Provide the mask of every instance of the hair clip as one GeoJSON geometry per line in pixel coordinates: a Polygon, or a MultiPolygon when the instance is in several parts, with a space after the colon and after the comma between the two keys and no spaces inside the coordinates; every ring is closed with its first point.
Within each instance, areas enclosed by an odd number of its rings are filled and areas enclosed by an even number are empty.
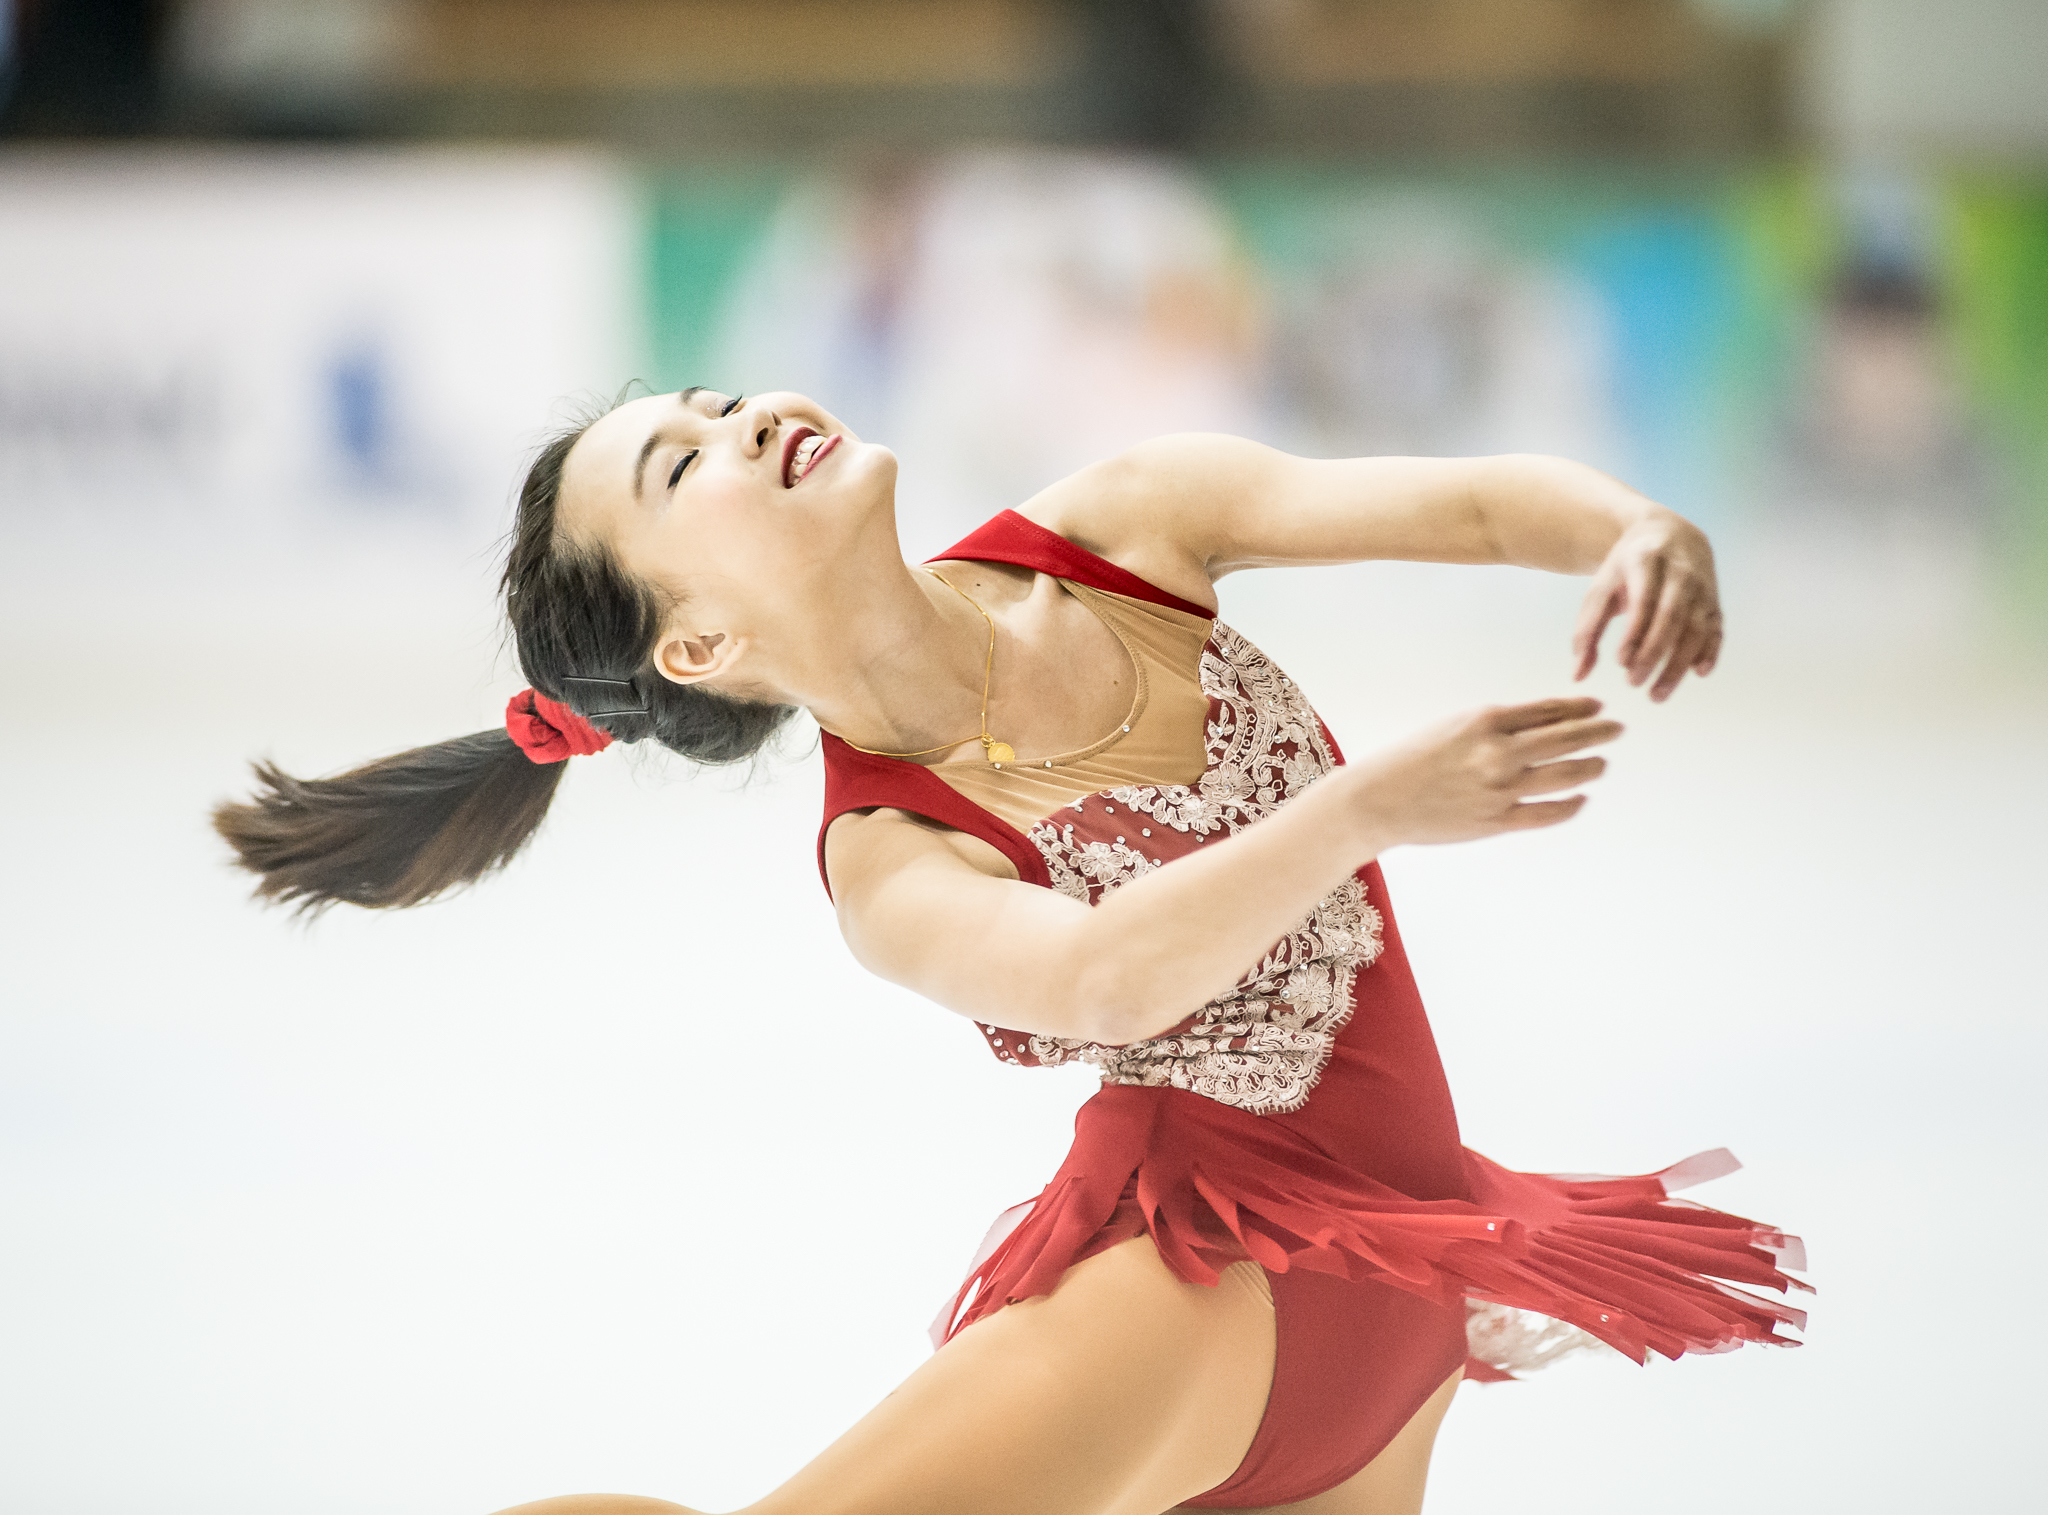
{"type": "Polygon", "coordinates": [[[597,686],[592,692],[600,699],[631,699],[633,703],[615,708],[592,710],[584,712],[585,719],[594,720],[616,715],[649,715],[648,705],[630,681],[601,678],[565,676],[561,682],[566,686],[597,686]]]}

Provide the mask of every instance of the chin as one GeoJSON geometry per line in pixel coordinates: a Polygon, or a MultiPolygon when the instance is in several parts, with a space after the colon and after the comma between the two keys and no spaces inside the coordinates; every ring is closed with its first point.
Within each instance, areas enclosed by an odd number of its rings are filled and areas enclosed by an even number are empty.
{"type": "Polygon", "coordinates": [[[898,458],[892,449],[881,443],[852,442],[853,451],[847,462],[857,467],[848,471],[883,479],[893,487],[898,471],[898,458]]]}
{"type": "Polygon", "coordinates": [[[845,456],[832,460],[840,464],[841,477],[832,481],[833,513],[862,521],[883,517],[893,520],[898,460],[892,450],[879,444],[841,442],[845,456]]]}

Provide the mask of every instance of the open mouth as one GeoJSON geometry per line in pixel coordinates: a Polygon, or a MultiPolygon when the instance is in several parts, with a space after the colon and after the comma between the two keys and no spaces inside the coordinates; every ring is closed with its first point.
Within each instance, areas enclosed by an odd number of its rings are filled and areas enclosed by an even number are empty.
{"type": "Polygon", "coordinates": [[[825,436],[808,427],[799,425],[793,429],[784,443],[782,458],[782,475],[784,488],[792,488],[806,476],[839,441],[838,434],[825,436]]]}

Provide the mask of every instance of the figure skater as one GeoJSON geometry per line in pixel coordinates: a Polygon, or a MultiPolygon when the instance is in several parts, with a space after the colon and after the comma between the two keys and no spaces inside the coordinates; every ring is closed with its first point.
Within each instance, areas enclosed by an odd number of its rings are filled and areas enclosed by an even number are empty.
{"type": "MultiPolygon", "coordinates": [[[[1590,698],[1558,698],[1466,714],[1349,765],[1296,684],[1216,615],[1215,582],[1242,568],[1389,559],[1518,565],[1594,578],[1571,641],[1580,678],[1619,619],[1618,660],[1655,701],[1715,664],[1723,635],[1711,551],[1696,527],[1599,472],[1552,458],[1302,460],[1229,436],[1161,438],[1068,477],[920,567],[903,561],[893,513],[897,460],[794,392],[743,399],[696,388],[629,402],[542,448],[524,482],[502,589],[526,678],[499,729],[307,782],[261,764],[257,797],[216,814],[264,897],[303,908],[415,906],[507,863],[541,821],[568,757],[650,738],[700,764],[747,761],[801,708],[821,727],[827,787],[819,866],[856,960],[967,1018],[992,1055],[1020,1069],[1084,1061],[1102,1072],[1066,1160],[1036,1199],[1003,1215],[934,1330],[939,1350],[863,1420],[751,1510],[756,1515],[1144,1515],[1214,1509],[1389,1515],[1419,1510],[1433,1437],[1461,1376],[1498,1379],[1592,1338],[1640,1360],[1773,1341],[1804,1318],[1778,1299],[1803,1263],[1794,1237],[1666,1195],[1734,1165],[1719,1152],[1635,1179],[1516,1174],[1466,1149],[1375,858],[1395,845],[1465,841],[1569,820],[1621,728],[1590,698]]],[[[520,1507],[520,1515],[624,1515],[684,1508],[636,1496],[580,1494],[520,1507]]]]}

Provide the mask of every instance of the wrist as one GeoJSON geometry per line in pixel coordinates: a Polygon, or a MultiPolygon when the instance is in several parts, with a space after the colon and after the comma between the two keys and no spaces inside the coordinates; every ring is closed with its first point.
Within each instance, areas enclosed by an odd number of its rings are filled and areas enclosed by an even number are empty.
{"type": "Polygon", "coordinates": [[[1624,524],[1623,533],[1646,531],[1668,536],[1697,531],[1687,519],[1669,508],[1645,498],[1632,502],[1633,514],[1624,524]]]}
{"type": "Polygon", "coordinates": [[[1618,479],[1582,463],[1554,456],[1527,454],[1479,460],[1474,480],[1474,499],[1485,522],[1486,535],[1498,552],[1496,561],[1567,574],[1592,574],[1629,535],[1681,518],[1618,479]]]}
{"type": "Polygon", "coordinates": [[[1670,562],[1689,562],[1701,565],[1712,563],[1712,549],[1705,533],[1687,518],[1663,506],[1646,501],[1646,508],[1639,519],[1617,538],[1617,546],[1624,542],[1632,542],[1634,551],[1654,554],[1670,562]]]}
{"type": "Polygon", "coordinates": [[[1344,766],[1334,774],[1330,786],[1340,800],[1330,831],[1346,855],[1355,858],[1358,867],[1402,841],[1396,807],[1389,802],[1384,779],[1369,762],[1344,766]]]}

